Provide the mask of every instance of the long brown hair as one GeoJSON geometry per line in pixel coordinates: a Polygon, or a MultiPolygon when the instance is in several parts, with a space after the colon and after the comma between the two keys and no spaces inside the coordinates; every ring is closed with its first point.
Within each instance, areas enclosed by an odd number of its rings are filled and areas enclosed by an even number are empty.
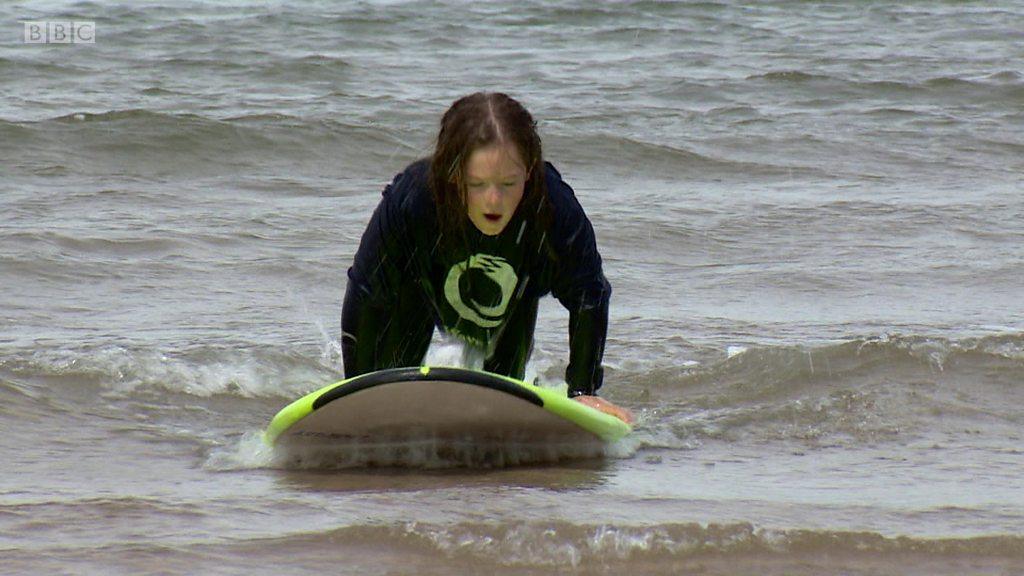
{"type": "Polygon", "coordinates": [[[545,172],[541,142],[533,117],[520,103],[506,94],[477,92],[456,100],[442,117],[436,146],[431,163],[429,180],[437,211],[442,242],[448,243],[466,241],[469,223],[466,199],[466,166],[469,157],[475,150],[492,145],[512,144],[516,148],[528,174],[523,197],[516,211],[539,230],[546,230],[550,220],[550,210],[545,183],[545,172]]]}

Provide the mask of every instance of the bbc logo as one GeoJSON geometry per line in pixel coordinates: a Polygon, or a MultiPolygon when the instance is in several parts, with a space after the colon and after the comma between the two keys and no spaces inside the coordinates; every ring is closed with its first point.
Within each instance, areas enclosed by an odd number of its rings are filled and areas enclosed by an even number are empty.
{"type": "Polygon", "coordinates": [[[89,21],[25,21],[23,42],[34,44],[60,44],[95,43],[96,23],[89,21]]]}

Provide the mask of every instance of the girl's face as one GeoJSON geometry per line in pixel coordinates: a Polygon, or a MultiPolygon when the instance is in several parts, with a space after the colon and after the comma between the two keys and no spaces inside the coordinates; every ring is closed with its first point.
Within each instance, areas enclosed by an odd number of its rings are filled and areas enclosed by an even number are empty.
{"type": "Polygon", "coordinates": [[[503,231],[511,219],[523,196],[528,174],[515,146],[507,144],[497,144],[475,149],[468,158],[466,166],[466,201],[469,219],[481,233],[491,236],[499,234],[503,231]]]}

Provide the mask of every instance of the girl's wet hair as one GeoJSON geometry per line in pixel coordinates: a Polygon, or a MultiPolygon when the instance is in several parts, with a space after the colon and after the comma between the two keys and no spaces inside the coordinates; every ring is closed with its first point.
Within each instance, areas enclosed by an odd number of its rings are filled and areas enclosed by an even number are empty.
{"type": "Polygon", "coordinates": [[[437,210],[442,239],[449,242],[464,242],[469,224],[466,197],[466,167],[469,157],[475,150],[492,145],[513,145],[527,172],[524,194],[517,211],[524,219],[537,225],[540,230],[546,230],[549,219],[549,211],[541,142],[533,117],[518,101],[503,93],[487,93],[479,92],[457,99],[442,117],[435,151],[432,157],[429,179],[437,210]]]}

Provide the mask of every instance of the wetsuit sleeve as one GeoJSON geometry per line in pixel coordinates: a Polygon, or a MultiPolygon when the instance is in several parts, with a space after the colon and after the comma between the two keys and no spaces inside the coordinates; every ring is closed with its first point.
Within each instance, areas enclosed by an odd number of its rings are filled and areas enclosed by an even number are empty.
{"type": "Polygon", "coordinates": [[[556,270],[552,285],[552,293],[569,312],[569,338],[570,356],[566,374],[570,396],[594,395],[603,383],[602,362],[607,331],[611,286],[603,274],[601,257],[597,249],[594,231],[570,187],[559,178],[548,180],[548,187],[559,186],[551,195],[554,206],[554,219],[552,225],[552,246],[557,258],[556,270]]]}
{"type": "Polygon", "coordinates": [[[403,278],[403,272],[408,270],[411,263],[407,247],[411,244],[408,224],[402,214],[400,193],[395,192],[407,183],[402,180],[409,177],[407,171],[397,176],[386,188],[363,234],[352,265],[348,270],[348,281],[342,309],[341,324],[341,341],[345,375],[348,378],[381,368],[378,359],[379,335],[384,334],[391,325],[394,306],[403,278]]]}

